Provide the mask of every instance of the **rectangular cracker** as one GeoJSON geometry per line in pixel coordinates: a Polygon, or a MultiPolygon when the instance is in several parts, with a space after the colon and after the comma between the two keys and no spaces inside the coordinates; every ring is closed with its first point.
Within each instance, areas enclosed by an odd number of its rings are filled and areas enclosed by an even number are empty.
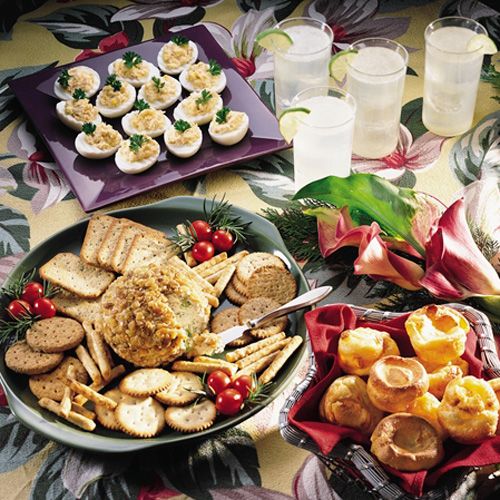
{"type": "Polygon", "coordinates": [[[236,366],[232,367],[226,366],[220,363],[212,362],[202,362],[180,361],[175,361],[172,365],[171,370],[176,371],[186,371],[196,373],[210,373],[216,370],[220,370],[226,372],[229,376],[233,376],[237,370],[236,366]]]}
{"type": "Polygon", "coordinates": [[[290,341],[277,356],[265,371],[260,375],[259,380],[258,378],[259,383],[264,384],[269,382],[275,377],[278,372],[283,366],[288,359],[298,347],[302,344],[303,340],[301,336],[293,336],[290,341]]]}
{"type": "Polygon", "coordinates": [[[87,431],[92,431],[95,429],[96,425],[94,421],[79,413],[73,412],[75,411],[70,411],[67,417],[64,417],[60,412],[59,404],[55,401],[48,398],[42,398],[37,402],[40,406],[65,419],[71,423],[87,431]]]}
{"type": "Polygon", "coordinates": [[[235,362],[258,351],[267,346],[275,343],[285,338],[286,336],[285,332],[280,332],[264,339],[253,343],[249,345],[235,350],[227,353],[225,356],[226,360],[230,362],[235,362]]]}
{"type": "Polygon", "coordinates": [[[290,341],[289,337],[279,341],[268,345],[257,351],[237,361],[236,364],[240,370],[247,366],[253,363],[263,357],[273,352],[280,350],[286,346],[290,341]]]}
{"type": "Polygon", "coordinates": [[[230,265],[236,264],[244,257],[250,253],[245,250],[243,250],[226,259],[212,267],[204,269],[205,270],[198,271],[199,275],[205,278],[217,272],[222,269],[224,269],[230,265]]]}
{"type": "Polygon", "coordinates": [[[127,273],[141,267],[152,265],[166,265],[169,259],[179,253],[179,248],[164,236],[160,239],[156,235],[144,233],[135,236],[121,270],[123,274],[127,273]]]}
{"type": "Polygon", "coordinates": [[[75,392],[83,396],[97,405],[101,405],[111,410],[115,409],[117,405],[115,401],[101,394],[94,390],[90,387],[74,379],[69,379],[69,387],[75,392]]]}
{"type": "Polygon", "coordinates": [[[102,381],[102,376],[96,364],[85,347],[83,345],[79,345],[75,350],[76,355],[83,365],[85,369],[94,383],[98,383],[102,381]]]}
{"type": "Polygon", "coordinates": [[[99,266],[108,270],[113,270],[111,261],[122,229],[131,223],[129,220],[124,218],[120,218],[113,221],[109,227],[97,251],[96,259],[99,266]]]}
{"type": "Polygon", "coordinates": [[[236,269],[236,265],[231,265],[223,271],[214,286],[215,292],[218,298],[220,297],[233,276],[236,269]]]}
{"type": "Polygon", "coordinates": [[[233,371],[237,370],[237,366],[235,364],[231,363],[219,358],[215,358],[208,356],[201,355],[193,358],[194,363],[195,362],[206,363],[217,363],[221,365],[221,366],[225,366],[229,369],[233,371]]]}
{"type": "Polygon", "coordinates": [[[77,255],[65,252],[56,255],[41,267],[39,273],[42,278],[80,297],[87,298],[97,298],[103,293],[115,278],[114,274],[96,267],[81,260],[77,255]]]}
{"type": "MultiPolygon", "coordinates": [[[[125,369],[124,365],[120,364],[112,368],[110,376],[107,380],[103,380],[98,384],[94,383],[90,384],[90,388],[96,391],[99,391],[108,385],[111,381],[115,379],[124,373],[125,369]]],[[[89,400],[81,394],[77,394],[74,399],[74,403],[82,406],[89,400]]]]}
{"type": "Polygon", "coordinates": [[[266,356],[238,371],[237,374],[238,376],[245,375],[250,375],[257,374],[263,370],[271,364],[278,355],[280,351],[276,351],[266,356]]]}
{"type": "Polygon", "coordinates": [[[89,264],[98,265],[97,256],[98,250],[105,236],[108,229],[116,219],[113,217],[106,215],[94,215],[89,220],[85,236],[80,252],[80,258],[85,262],[89,264]]]}
{"type": "Polygon", "coordinates": [[[55,296],[51,298],[57,310],[61,313],[80,322],[87,320],[96,320],[100,315],[100,310],[101,298],[93,299],[86,299],[73,294],[64,290],[60,290],[55,296]]]}
{"type": "Polygon", "coordinates": [[[112,359],[106,344],[98,331],[96,330],[93,322],[84,321],[82,324],[86,335],[87,344],[90,354],[90,355],[98,367],[103,379],[108,380],[111,374],[112,364],[112,359]]]}
{"type": "Polygon", "coordinates": [[[193,270],[199,274],[203,271],[213,268],[213,267],[221,262],[225,261],[227,258],[227,252],[221,252],[210,259],[194,267],[193,270]]]}

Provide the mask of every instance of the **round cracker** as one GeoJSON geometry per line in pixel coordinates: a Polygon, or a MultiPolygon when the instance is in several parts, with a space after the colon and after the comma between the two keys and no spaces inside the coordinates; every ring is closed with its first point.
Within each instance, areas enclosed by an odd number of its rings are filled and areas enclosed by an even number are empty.
{"type": "Polygon", "coordinates": [[[278,257],[272,254],[265,252],[253,252],[241,259],[237,265],[236,274],[237,277],[244,285],[249,281],[256,270],[263,267],[275,267],[285,269],[285,266],[282,260],[278,257]]]}
{"type": "Polygon", "coordinates": [[[180,371],[171,373],[172,383],[168,389],[155,394],[155,398],[166,405],[179,406],[187,405],[192,402],[198,397],[197,393],[192,391],[201,391],[204,389],[202,380],[199,376],[193,373],[180,371]]]}
{"type": "Polygon", "coordinates": [[[165,410],[165,422],[173,429],[180,432],[198,432],[206,429],[212,426],[216,418],[216,408],[214,403],[208,399],[204,400],[186,407],[171,407],[165,410]]]}
{"type": "Polygon", "coordinates": [[[246,293],[246,286],[236,275],[232,278],[231,282],[234,288],[237,292],[243,296],[247,297],[246,293]]]}
{"type": "Polygon", "coordinates": [[[133,396],[140,397],[146,397],[167,389],[171,382],[172,378],[171,374],[166,370],[158,368],[146,368],[136,370],[130,373],[120,381],[119,388],[123,393],[133,396]]]}
{"type": "Polygon", "coordinates": [[[286,269],[282,269],[275,267],[262,267],[254,272],[251,279],[246,285],[246,291],[245,295],[249,298],[254,298],[259,297],[273,299],[281,305],[287,303],[295,297],[297,292],[297,286],[294,276],[286,269]]]}
{"type": "Polygon", "coordinates": [[[234,326],[238,326],[239,324],[238,314],[239,308],[231,307],[215,314],[211,322],[210,330],[214,333],[220,333],[234,326]]]}
{"type": "MultiPolygon", "coordinates": [[[[100,424],[104,427],[111,430],[119,430],[120,426],[116,418],[114,409],[112,410],[102,405],[95,405],[95,413],[100,424]]],[[[121,392],[117,387],[104,393],[104,396],[114,401],[118,404],[122,402],[129,402],[140,401],[144,398],[137,398],[121,392]]]]}
{"type": "Polygon", "coordinates": [[[230,302],[237,305],[241,305],[245,303],[248,299],[248,298],[238,292],[234,287],[232,281],[226,286],[225,291],[226,296],[230,302]]]}
{"type": "MultiPolygon", "coordinates": [[[[272,299],[266,298],[253,298],[244,304],[239,310],[238,316],[239,320],[242,324],[250,320],[256,319],[280,306],[280,304],[272,299]]],[[[284,331],[287,325],[287,317],[283,316],[261,327],[250,330],[251,335],[256,338],[266,338],[280,332],[284,331]]]]}
{"type": "Polygon", "coordinates": [[[84,331],[82,325],[74,319],[56,316],[51,318],[43,319],[34,323],[26,334],[26,340],[28,344],[32,349],[48,353],[59,353],[76,347],[80,344],[84,337],[84,331]]]}
{"type": "Polygon", "coordinates": [[[158,435],[163,429],[165,425],[164,410],[160,403],[150,396],[144,399],[136,398],[132,401],[123,401],[119,403],[115,410],[115,416],[121,430],[126,433],[134,437],[147,438],[158,435]]]}
{"type": "Polygon", "coordinates": [[[65,356],[61,353],[57,353],[49,354],[35,351],[30,347],[26,341],[19,341],[9,347],[5,354],[5,364],[12,370],[18,373],[29,375],[34,375],[43,374],[49,372],[58,366],[62,361],[65,356]]]}
{"type": "Polygon", "coordinates": [[[67,370],[69,366],[73,366],[75,373],[74,379],[86,385],[89,379],[88,374],[83,365],[77,358],[67,356],[56,369],[49,373],[41,375],[37,375],[29,377],[29,386],[31,391],[38,399],[47,398],[57,401],[61,401],[64,393],[67,370]]]}

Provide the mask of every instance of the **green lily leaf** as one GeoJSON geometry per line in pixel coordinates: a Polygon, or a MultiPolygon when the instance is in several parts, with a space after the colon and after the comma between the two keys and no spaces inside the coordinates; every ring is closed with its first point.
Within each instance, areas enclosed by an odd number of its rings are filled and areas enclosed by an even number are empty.
{"type": "Polygon", "coordinates": [[[426,251],[416,238],[413,231],[416,218],[420,205],[416,192],[411,189],[398,187],[386,180],[373,174],[353,174],[345,178],[330,176],[311,183],[304,187],[295,195],[294,199],[311,198],[331,203],[338,207],[348,206],[351,217],[355,225],[369,224],[373,221],[377,222],[387,235],[404,240],[408,243],[420,254],[424,256],[426,251]]]}

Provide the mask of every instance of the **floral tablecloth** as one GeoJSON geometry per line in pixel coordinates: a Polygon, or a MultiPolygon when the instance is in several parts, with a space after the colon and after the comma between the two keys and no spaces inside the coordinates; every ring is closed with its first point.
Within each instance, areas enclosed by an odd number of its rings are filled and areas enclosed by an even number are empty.
{"type": "MultiPolygon", "coordinates": [[[[293,0],[138,0],[133,2],[120,0],[21,0],[13,2],[0,1],[0,283],[23,255],[44,238],[85,216],[66,181],[34,133],[7,85],[8,81],[52,66],[90,57],[163,34],[166,30],[203,23],[227,52],[242,75],[250,80],[266,104],[273,106],[273,59],[254,45],[255,34],[287,16],[304,15],[326,19],[335,33],[334,52],[356,40],[375,36],[395,39],[407,47],[410,54],[399,143],[396,152],[381,160],[353,161],[356,171],[378,173],[398,184],[432,193],[447,203],[460,188],[476,179],[497,176],[500,163],[500,113],[494,87],[487,81],[481,82],[473,128],[462,136],[445,140],[427,131],[421,121],[423,78],[423,33],[426,25],[436,17],[458,14],[480,20],[500,47],[500,15],[491,7],[495,2],[458,1],[430,2],[423,0],[319,0],[304,2],[293,0]]],[[[226,499],[335,499],[324,470],[316,458],[281,441],[277,427],[278,414],[287,393],[242,426],[193,445],[119,456],[92,455],[50,442],[21,425],[10,413],[0,387],[0,499],[18,498],[51,499],[96,498],[149,500],[179,497],[226,499]]],[[[167,186],[110,207],[115,208],[140,205],[171,196],[191,194],[209,196],[225,193],[228,200],[256,212],[266,207],[282,207],[293,193],[293,161],[289,151],[282,154],[265,157],[187,182],[167,186]]],[[[385,290],[349,273],[351,269],[340,266],[312,270],[304,267],[310,281],[335,286],[334,300],[362,304],[376,302],[385,290]]],[[[306,372],[305,361],[297,380],[306,372]]]]}

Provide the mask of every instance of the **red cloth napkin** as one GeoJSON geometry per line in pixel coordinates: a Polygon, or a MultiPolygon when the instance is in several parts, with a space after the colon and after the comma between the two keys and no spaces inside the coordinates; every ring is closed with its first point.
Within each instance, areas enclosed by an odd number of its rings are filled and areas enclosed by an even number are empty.
{"type": "MultiPolygon", "coordinates": [[[[315,441],[324,454],[328,454],[340,440],[346,438],[370,448],[370,438],[353,429],[320,421],[318,409],[321,397],[334,379],[343,374],[338,364],[336,356],[339,336],[342,331],[359,327],[368,327],[389,332],[398,345],[402,356],[411,356],[415,355],[404,326],[408,314],[383,323],[374,323],[358,320],[350,307],[346,305],[332,305],[315,309],[305,314],[306,322],[317,364],[317,374],[314,382],[304,393],[301,398],[290,410],[289,419],[292,424],[306,433],[315,441]]],[[[413,473],[401,472],[387,466],[383,466],[390,474],[397,476],[402,487],[411,494],[420,496],[426,488],[435,486],[443,474],[457,467],[482,466],[500,463],[500,435],[477,445],[463,445],[447,440],[445,444],[445,458],[438,466],[430,470],[413,473]]],[[[469,374],[478,377],[482,377],[482,367],[476,335],[472,329],[468,333],[465,354],[461,357],[469,363],[469,374]]]]}

